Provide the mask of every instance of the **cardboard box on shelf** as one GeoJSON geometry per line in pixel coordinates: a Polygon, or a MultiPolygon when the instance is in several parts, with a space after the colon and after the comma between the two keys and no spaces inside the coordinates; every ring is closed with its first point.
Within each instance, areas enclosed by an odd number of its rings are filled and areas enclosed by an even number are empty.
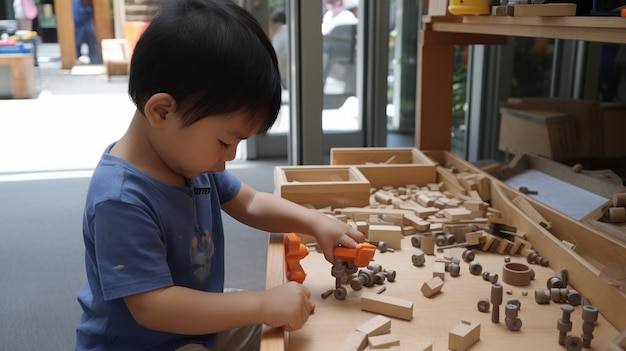
{"type": "Polygon", "coordinates": [[[523,110],[503,107],[500,109],[501,115],[501,122],[499,144],[499,150],[511,152],[516,155],[529,153],[541,155],[556,160],[565,160],[577,157],[576,142],[576,127],[574,119],[567,113],[536,110],[523,110]]]}
{"type": "Polygon", "coordinates": [[[501,104],[501,107],[519,110],[535,110],[555,112],[560,112],[571,116],[574,120],[576,137],[574,159],[615,158],[626,157],[626,139],[623,135],[626,128],[626,104],[608,103],[585,100],[575,100],[551,98],[535,98],[526,97],[522,98],[510,98],[507,103],[501,104]]]}

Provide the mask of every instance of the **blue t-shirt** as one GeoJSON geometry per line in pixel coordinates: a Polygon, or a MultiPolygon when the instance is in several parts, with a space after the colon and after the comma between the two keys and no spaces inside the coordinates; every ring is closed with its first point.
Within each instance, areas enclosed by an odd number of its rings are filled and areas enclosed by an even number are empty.
{"type": "Polygon", "coordinates": [[[124,160],[109,154],[110,145],[105,152],[93,174],[87,195],[83,221],[83,233],[87,282],[77,296],[83,311],[77,330],[76,350],[171,350],[189,343],[214,344],[215,334],[193,336],[165,333],[144,328],[133,319],[122,297],[175,285],[203,291],[222,292],[224,281],[224,240],[220,205],[232,199],[239,191],[241,182],[228,171],[203,175],[187,181],[189,186],[170,186],[146,175],[124,160]]]}

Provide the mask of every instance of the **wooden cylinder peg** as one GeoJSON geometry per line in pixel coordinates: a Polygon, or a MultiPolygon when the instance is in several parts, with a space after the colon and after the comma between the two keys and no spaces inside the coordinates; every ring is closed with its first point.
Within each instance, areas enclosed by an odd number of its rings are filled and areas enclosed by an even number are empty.
{"type": "Polygon", "coordinates": [[[614,207],[626,207],[626,192],[622,193],[617,193],[613,194],[612,201],[614,207]]]}
{"type": "Polygon", "coordinates": [[[609,222],[614,223],[622,223],[626,222],[626,208],[624,207],[612,207],[608,209],[608,216],[609,222]]]}

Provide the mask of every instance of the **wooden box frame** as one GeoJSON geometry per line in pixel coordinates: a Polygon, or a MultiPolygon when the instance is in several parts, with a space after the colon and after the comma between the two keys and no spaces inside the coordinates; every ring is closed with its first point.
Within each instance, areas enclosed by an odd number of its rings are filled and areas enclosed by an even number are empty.
{"type": "Polygon", "coordinates": [[[397,148],[370,147],[366,148],[331,148],[330,153],[330,164],[337,166],[351,165],[357,167],[361,172],[369,181],[373,187],[378,188],[385,186],[391,186],[398,187],[413,184],[422,186],[427,184],[436,182],[436,164],[429,158],[416,148],[397,148]]]}
{"type": "Polygon", "coordinates": [[[360,207],[367,206],[369,202],[371,185],[367,178],[355,167],[313,166],[283,166],[275,168],[274,179],[275,191],[283,198],[302,205],[309,205],[316,208],[333,207],[360,207]]]}

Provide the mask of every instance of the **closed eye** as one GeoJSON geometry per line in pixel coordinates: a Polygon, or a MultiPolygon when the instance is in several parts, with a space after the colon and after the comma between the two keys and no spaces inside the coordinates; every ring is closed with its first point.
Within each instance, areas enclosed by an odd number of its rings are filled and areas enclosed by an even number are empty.
{"type": "Polygon", "coordinates": [[[228,144],[220,140],[219,139],[219,143],[222,148],[227,149],[230,147],[230,144],[228,144]]]}

